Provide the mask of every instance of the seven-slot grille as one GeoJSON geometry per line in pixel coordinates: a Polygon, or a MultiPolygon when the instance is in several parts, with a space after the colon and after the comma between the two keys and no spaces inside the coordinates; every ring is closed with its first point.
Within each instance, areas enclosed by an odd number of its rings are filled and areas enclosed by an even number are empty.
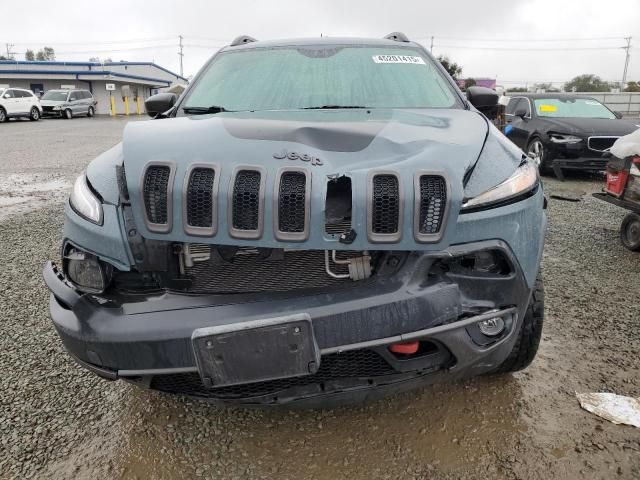
{"type": "Polygon", "coordinates": [[[148,222],[152,224],[164,225],[168,223],[168,196],[169,182],[171,175],[171,170],[169,166],[165,165],[152,165],[147,168],[144,179],[143,188],[143,194],[145,210],[148,222]]]}
{"type": "Polygon", "coordinates": [[[232,225],[234,229],[252,231],[258,230],[259,226],[260,210],[260,196],[261,174],[259,171],[251,170],[239,170],[235,178],[232,197],[232,225]]]}
{"type": "Polygon", "coordinates": [[[399,229],[400,199],[398,178],[394,175],[388,174],[381,174],[373,176],[373,181],[371,221],[371,229],[374,234],[393,234],[397,233],[399,229]]]}
{"type": "Polygon", "coordinates": [[[293,233],[301,233],[305,231],[306,211],[306,185],[307,179],[304,173],[296,171],[282,173],[280,180],[278,200],[278,229],[280,232],[293,233]]]}
{"type": "Polygon", "coordinates": [[[419,202],[417,208],[419,208],[418,219],[418,233],[422,235],[435,235],[439,233],[442,224],[447,198],[447,191],[445,181],[443,177],[435,175],[421,175],[419,181],[419,202]]]}
{"type": "Polygon", "coordinates": [[[192,227],[209,228],[213,227],[213,214],[216,207],[216,200],[213,195],[213,188],[215,177],[215,171],[211,168],[199,167],[191,170],[188,183],[186,195],[186,200],[187,224],[192,227]]]}
{"type": "MultiPolygon", "coordinates": [[[[370,176],[368,221],[371,242],[398,242],[401,236],[403,208],[399,176],[392,172],[383,172],[370,176]]],[[[196,235],[215,235],[215,227],[218,205],[217,184],[220,173],[215,167],[197,165],[188,171],[183,200],[185,232],[196,235]]],[[[284,172],[277,177],[277,186],[274,192],[274,226],[276,238],[285,239],[284,234],[299,235],[308,234],[310,181],[306,172],[296,170],[284,172]]],[[[232,179],[231,191],[228,198],[229,228],[233,236],[242,232],[261,235],[264,197],[264,172],[258,169],[239,169],[232,179]]],[[[448,202],[448,191],[445,179],[441,175],[424,174],[415,176],[415,233],[417,241],[436,241],[441,235],[448,202]]],[[[152,164],[145,170],[142,185],[142,196],[144,209],[149,229],[158,232],[169,232],[171,227],[171,195],[172,171],[170,165],[152,164]]]]}

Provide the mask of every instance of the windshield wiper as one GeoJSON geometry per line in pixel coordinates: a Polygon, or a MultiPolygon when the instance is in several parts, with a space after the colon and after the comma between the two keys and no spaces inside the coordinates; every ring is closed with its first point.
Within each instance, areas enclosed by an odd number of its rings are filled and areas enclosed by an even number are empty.
{"type": "Polygon", "coordinates": [[[302,107],[302,109],[316,110],[319,109],[365,109],[370,108],[365,106],[349,105],[335,105],[331,104],[329,105],[318,106],[308,107],[302,107]]]}
{"type": "Polygon", "coordinates": [[[224,112],[232,112],[221,106],[217,106],[213,105],[215,106],[203,107],[196,106],[190,107],[183,107],[182,110],[187,114],[212,114],[224,112]]]}

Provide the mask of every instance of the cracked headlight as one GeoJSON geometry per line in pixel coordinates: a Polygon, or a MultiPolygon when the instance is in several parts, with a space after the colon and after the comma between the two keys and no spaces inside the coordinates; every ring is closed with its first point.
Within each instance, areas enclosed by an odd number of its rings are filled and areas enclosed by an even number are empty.
{"type": "Polygon", "coordinates": [[[89,221],[98,225],[102,225],[103,219],[103,211],[100,199],[96,195],[92,190],[88,183],[85,172],[83,172],[75,181],[69,200],[71,208],[79,215],[89,221]]]}
{"type": "Polygon", "coordinates": [[[516,201],[532,192],[537,188],[539,181],[538,170],[531,161],[524,161],[508,179],[473,198],[466,200],[462,206],[462,211],[467,211],[487,208],[501,205],[507,202],[516,201]]]}
{"type": "Polygon", "coordinates": [[[573,144],[581,142],[583,139],[577,136],[573,135],[565,134],[551,133],[549,135],[551,143],[562,144],[573,144]]]}

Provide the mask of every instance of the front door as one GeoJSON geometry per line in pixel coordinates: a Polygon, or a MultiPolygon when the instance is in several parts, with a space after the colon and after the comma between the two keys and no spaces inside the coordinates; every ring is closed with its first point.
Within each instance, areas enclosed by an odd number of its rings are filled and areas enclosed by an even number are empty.
{"type": "Polygon", "coordinates": [[[18,107],[17,103],[19,99],[16,98],[15,90],[11,89],[7,89],[3,94],[3,104],[5,108],[8,115],[11,115],[17,113],[17,107],[18,107]]]}

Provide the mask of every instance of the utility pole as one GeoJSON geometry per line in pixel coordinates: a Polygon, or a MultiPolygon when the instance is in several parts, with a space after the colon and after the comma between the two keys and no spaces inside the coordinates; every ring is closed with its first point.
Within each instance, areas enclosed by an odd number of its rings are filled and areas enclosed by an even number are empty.
{"type": "Polygon", "coordinates": [[[13,44],[6,43],[6,47],[7,59],[10,60],[14,60],[14,52],[11,51],[12,47],[16,46],[13,44]]]}
{"type": "Polygon", "coordinates": [[[430,51],[431,55],[433,52],[433,48],[434,36],[431,36],[430,51]]]}
{"type": "Polygon", "coordinates": [[[626,49],[625,62],[623,74],[620,90],[623,91],[626,85],[627,74],[628,70],[628,66],[630,58],[630,54],[631,42],[632,37],[628,36],[630,37],[625,37],[627,44],[626,46],[621,48],[626,49]]]}
{"type": "Polygon", "coordinates": [[[183,73],[183,55],[184,57],[183,50],[183,36],[179,35],[179,50],[178,54],[180,58],[180,76],[184,76],[183,73]]]}

